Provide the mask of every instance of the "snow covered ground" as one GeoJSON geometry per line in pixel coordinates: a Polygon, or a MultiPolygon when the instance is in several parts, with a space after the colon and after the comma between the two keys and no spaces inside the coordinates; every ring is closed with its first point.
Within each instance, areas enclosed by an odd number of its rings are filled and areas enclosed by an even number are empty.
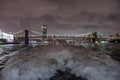
{"type": "Polygon", "coordinates": [[[74,74],[79,77],[80,76],[87,79],[88,80],[120,80],[120,63],[114,60],[108,55],[103,51],[95,51],[86,49],[82,47],[76,48],[68,47],[70,48],[62,47],[36,47],[32,48],[28,48],[12,56],[11,57],[7,63],[5,67],[1,72],[1,78],[0,80],[41,80],[50,80],[48,79],[55,75],[56,71],[56,70],[60,70],[65,71],[66,67],[67,68],[71,69],[71,73],[74,74]]]}

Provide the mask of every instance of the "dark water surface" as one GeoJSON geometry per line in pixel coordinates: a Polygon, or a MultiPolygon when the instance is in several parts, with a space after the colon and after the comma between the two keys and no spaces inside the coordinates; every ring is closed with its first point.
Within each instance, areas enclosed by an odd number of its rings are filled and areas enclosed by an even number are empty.
{"type": "Polygon", "coordinates": [[[97,44],[93,45],[87,45],[89,44],[85,45],[85,49],[83,46],[42,46],[30,47],[26,48],[20,47],[15,45],[13,48],[13,46],[5,48],[1,47],[1,56],[6,55],[12,54],[6,62],[4,66],[6,66],[2,69],[1,74],[1,78],[0,80],[120,80],[120,64],[119,59],[120,49],[120,45],[118,44],[109,44],[101,45],[97,44]],[[5,52],[6,50],[6,54],[2,54],[5,52]]]}

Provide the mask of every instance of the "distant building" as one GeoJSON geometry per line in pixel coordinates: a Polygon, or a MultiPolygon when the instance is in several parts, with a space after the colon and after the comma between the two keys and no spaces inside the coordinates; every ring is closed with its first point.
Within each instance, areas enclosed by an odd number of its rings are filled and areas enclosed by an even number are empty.
{"type": "Polygon", "coordinates": [[[12,42],[13,40],[14,39],[12,34],[10,34],[0,31],[0,43],[4,42],[2,43],[7,42],[12,42]]]}

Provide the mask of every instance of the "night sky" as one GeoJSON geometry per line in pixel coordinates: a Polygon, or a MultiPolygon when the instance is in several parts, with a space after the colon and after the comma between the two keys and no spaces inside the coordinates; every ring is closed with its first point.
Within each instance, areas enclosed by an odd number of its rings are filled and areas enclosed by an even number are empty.
{"type": "Polygon", "coordinates": [[[28,29],[36,31],[40,31],[41,30],[41,26],[45,24],[48,25],[48,33],[51,34],[80,34],[93,31],[98,31],[103,33],[106,34],[120,33],[120,0],[0,0],[0,28],[1,30],[9,33],[10,32],[15,32],[21,30],[28,29]]]}

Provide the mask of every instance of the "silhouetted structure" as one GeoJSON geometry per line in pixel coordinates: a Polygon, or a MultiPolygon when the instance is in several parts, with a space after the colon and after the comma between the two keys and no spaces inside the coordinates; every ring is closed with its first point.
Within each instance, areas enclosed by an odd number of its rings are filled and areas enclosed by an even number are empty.
{"type": "Polygon", "coordinates": [[[5,39],[0,39],[0,44],[7,43],[7,40],[5,39]]]}
{"type": "Polygon", "coordinates": [[[97,32],[93,32],[92,35],[93,36],[92,41],[94,44],[97,40],[97,32]]]}
{"type": "Polygon", "coordinates": [[[115,34],[115,38],[109,41],[112,43],[120,43],[120,37],[119,39],[120,35],[119,34],[115,34]]]}
{"type": "Polygon", "coordinates": [[[28,46],[29,44],[29,31],[27,30],[25,30],[25,46],[28,46]]]}

